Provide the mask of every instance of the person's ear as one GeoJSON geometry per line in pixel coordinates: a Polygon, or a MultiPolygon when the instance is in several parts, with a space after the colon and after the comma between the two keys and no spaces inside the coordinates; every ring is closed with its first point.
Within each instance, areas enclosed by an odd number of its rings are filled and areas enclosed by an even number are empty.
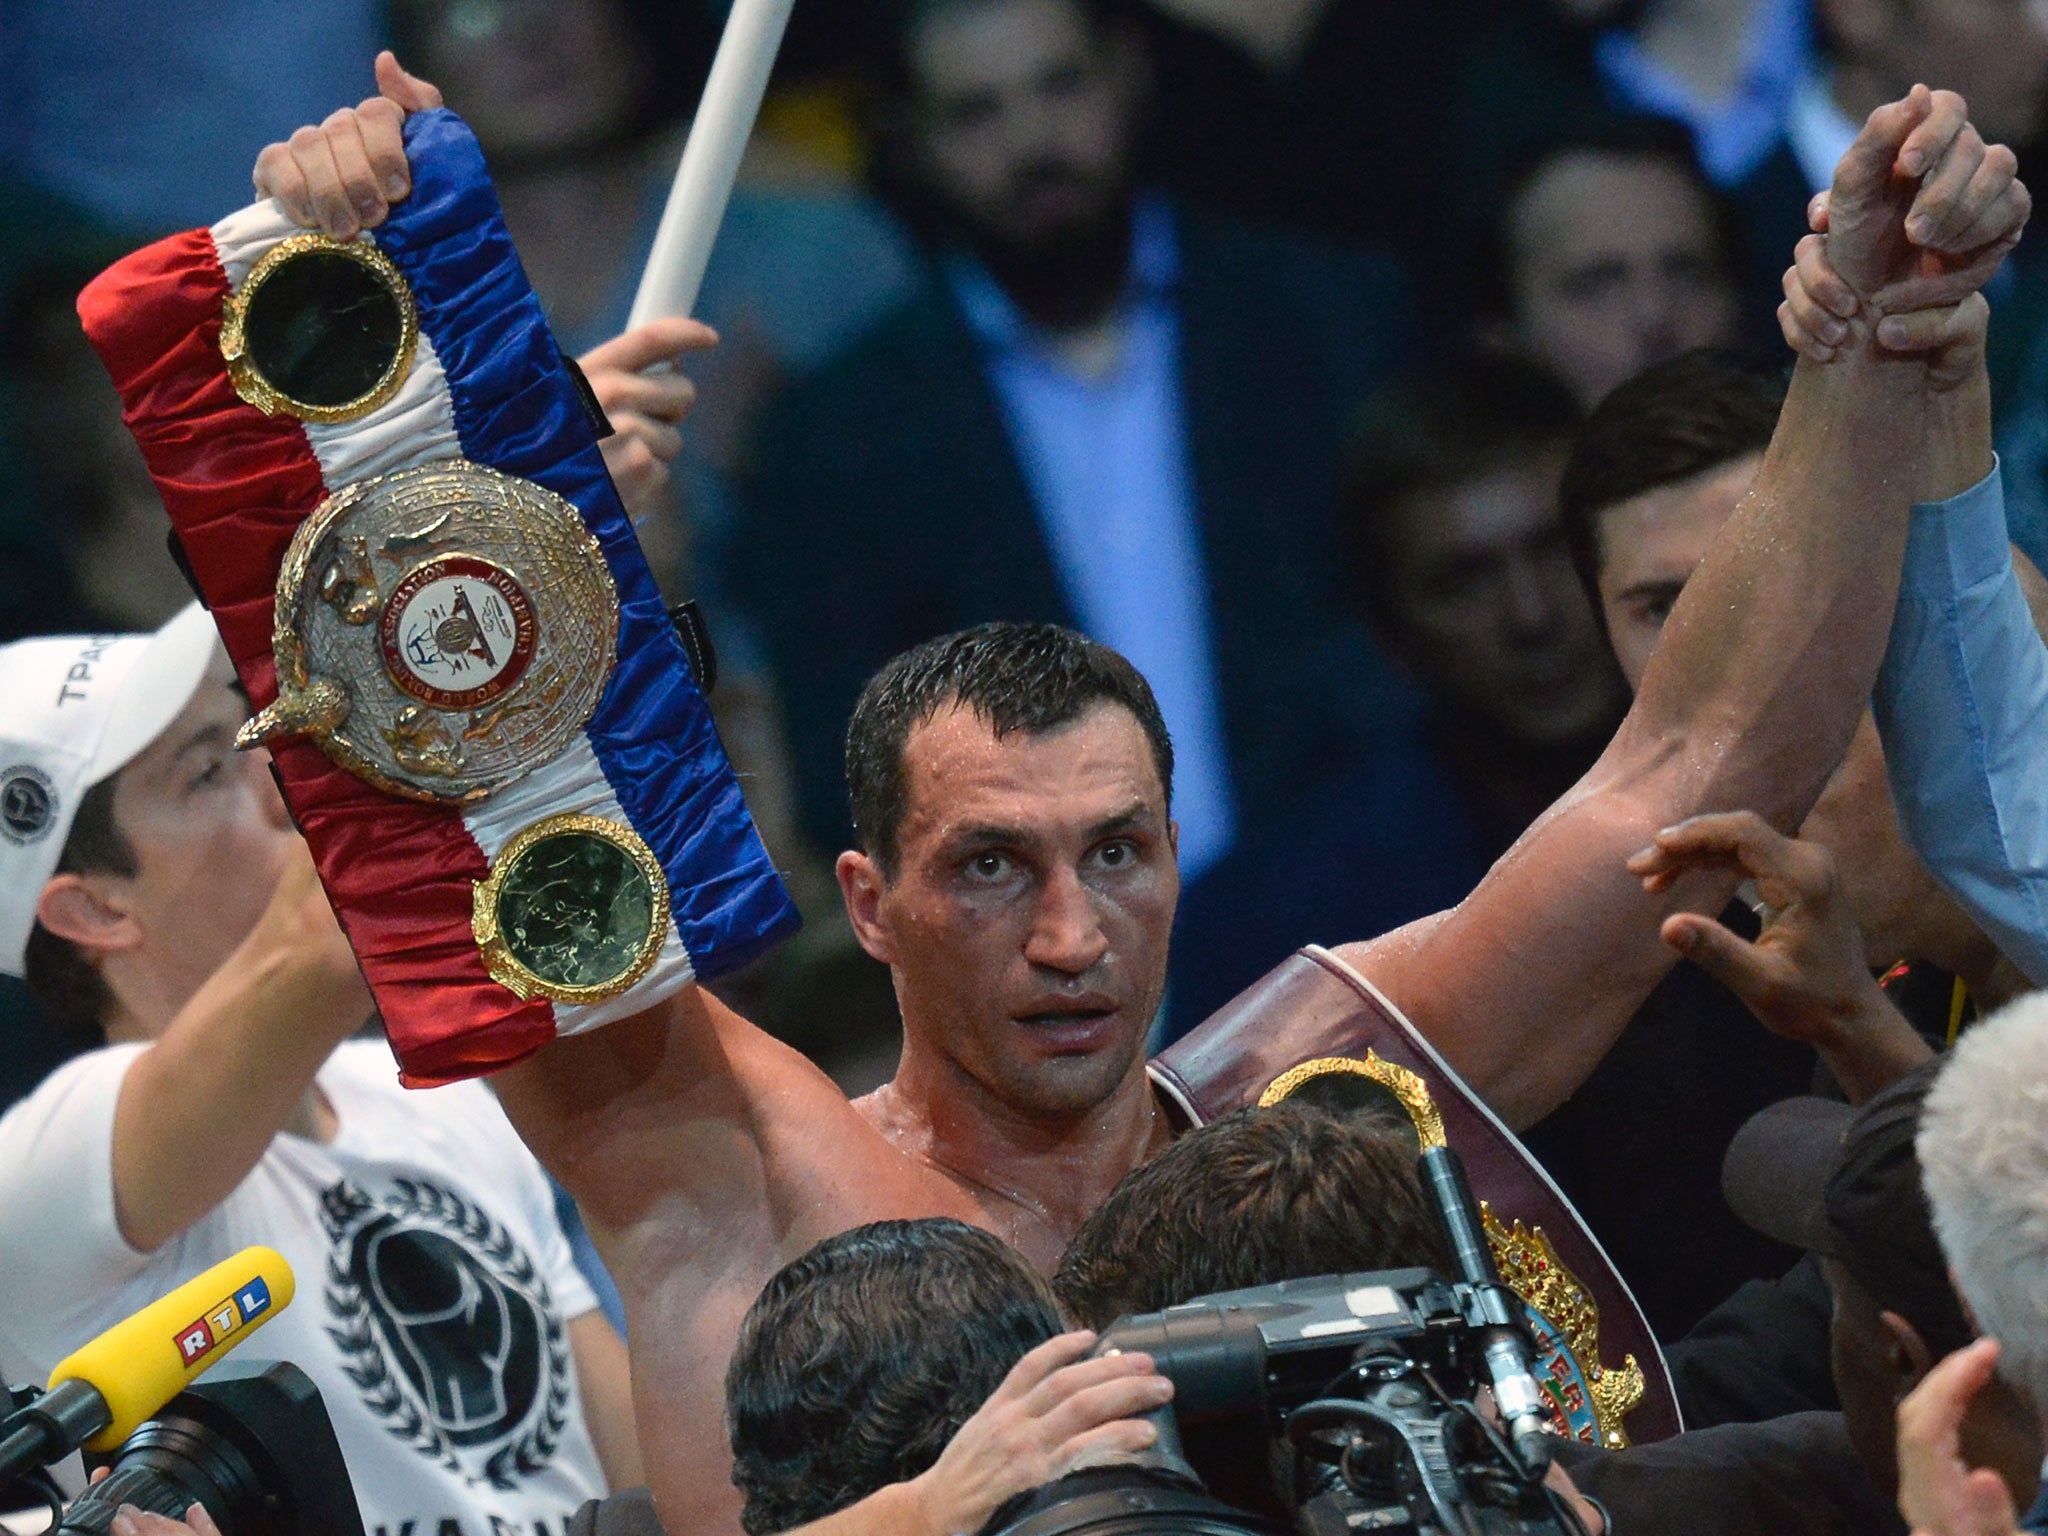
{"type": "Polygon", "coordinates": [[[1936,1361],[1934,1354],[1919,1331],[1899,1313],[1887,1310],[1879,1313],[1879,1324],[1886,1341],[1886,1366],[1893,1379],[1895,1401],[1902,1398],[1925,1377],[1936,1361]]]}
{"type": "Polygon", "coordinates": [[[841,853],[835,864],[835,874],[839,883],[845,908],[857,939],[866,953],[883,964],[893,964],[895,956],[892,931],[883,910],[883,897],[890,883],[877,860],[865,852],[850,850],[841,853]]]}
{"type": "Polygon", "coordinates": [[[37,903],[37,921],[52,934],[91,954],[105,954],[134,948],[142,942],[142,930],[119,899],[118,892],[109,881],[67,871],[54,876],[47,882],[37,903]]]}

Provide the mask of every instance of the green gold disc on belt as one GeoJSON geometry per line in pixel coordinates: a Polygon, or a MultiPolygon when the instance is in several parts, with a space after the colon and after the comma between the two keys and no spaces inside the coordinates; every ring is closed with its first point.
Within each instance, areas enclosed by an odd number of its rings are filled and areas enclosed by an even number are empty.
{"type": "Polygon", "coordinates": [[[342,241],[307,233],[278,242],[256,263],[236,293],[225,300],[220,346],[236,393],[267,415],[285,414],[316,423],[346,422],[364,416],[395,396],[410,371],[418,344],[417,307],[408,285],[390,261],[368,240],[342,241]]]}
{"type": "Polygon", "coordinates": [[[665,877],[652,851],[631,828],[602,817],[569,813],[545,819],[514,836],[493,861],[487,878],[474,886],[473,931],[492,977],[524,1000],[538,995],[570,1003],[598,1002],[624,991],[647,973],[660,953],[669,924],[670,900],[665,877]]]}
{"type": "Polygon", "coordinates": [[[297,530],[279,571],[272,642],[280,697],[244,728],[238,746],[309,736],[329,757],[379,789],[416,799],[465,804],[480,799],[560,755],[595,710],[613,666],[619,618],[616,590],[601,550],[572,505],[537,484],[465,461],[449,460],[352,483],[326,500],[297,530]]]}

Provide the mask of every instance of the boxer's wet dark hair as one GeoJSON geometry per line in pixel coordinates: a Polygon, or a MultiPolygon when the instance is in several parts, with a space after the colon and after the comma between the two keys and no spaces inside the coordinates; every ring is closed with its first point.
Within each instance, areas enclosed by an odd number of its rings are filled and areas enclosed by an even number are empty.
{"type": "Polygon", "coordinates": [[[1699,348],[1658,363],[1613,390],[1594,410],[1578,433],[1560,485],[1560,506],[1568,545],[1576,570],[1605,629],[1598,584],[1605,557],[1600,531],[1600,514],[1620,503],[1664,486],[1679,484],[1769,447],[1785,399],[1788,371],[1782,361],[1719,348],[1699,348]]]}
{"type": "Polygon", "coordinates": [[[1069,629],[1045,623],[996,622],[940,637],[893,658],[869,681],[854,710],[847,737],[846,770],[853,823],[859,844],[892,880],[897,872],[898,836],[908,805],[907,743],[914,729],[953,705],[967,706],[1001,739],[1015,732],[1038,737],[1073,723],[1101,704],[1126,708],[1145,733],[1170,810],[1174,751],[1152,690],[1141,674],[1120,654],[1069,629]]]}
{"type": "Polygon", "coordinates": [[[726,1377],[726,1414],[734,1461],[733,1481],[745,1500],[741,1523],[748,1536],[765,1536],[823,1518],[886,1486],[924,1472],[1024,1354],[1063,1331],[1056,1305],[1044,1281],[994,1235],[950,1218],[874,1222],[824,1240],[772,1277],[745,1317],[726,1377]]]}

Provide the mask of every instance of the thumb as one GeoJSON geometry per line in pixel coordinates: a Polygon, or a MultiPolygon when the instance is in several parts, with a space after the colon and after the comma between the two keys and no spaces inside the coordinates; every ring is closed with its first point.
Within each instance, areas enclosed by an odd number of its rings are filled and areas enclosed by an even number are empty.
{"type": "Polygon", "coordinates": [[[1763,962],[1755,946],[1740,938],[1717,921],[1694,914],[1678,914],[1666,919],[1659,932],[1666,943],[1747,1002],[1760,990],[1764,980],[1763,962]]]}
{"type": "Polygon", "coordinates": [[[699,320],[665,316],[628,331],[589,350],[577,360],[587,373],[611,367],[638,374],[654,364],[673,360],[683,352],[705,350],[718,344],[718,334],[699,320]]]}
{"type": "Polygon", "coordinates": [[[375,62],[375,71],[379,92],[409,113],[441,107],[444,103],[440,91],[430,83],[413,76],[402,67],[389,49],[379,53],[375,62]]]}

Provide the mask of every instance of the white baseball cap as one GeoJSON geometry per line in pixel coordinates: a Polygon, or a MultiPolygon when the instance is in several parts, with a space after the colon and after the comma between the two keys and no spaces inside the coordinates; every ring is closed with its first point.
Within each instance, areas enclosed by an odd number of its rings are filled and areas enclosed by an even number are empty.
{"type": "Polygon", "coordinates": [[[153,634],[37,637],[0,647],[0,973],[20,976],[41,893],[57,866],[82,796],[115,773],[159,737],[191,700],[220,644],[210,615],[195,602],[153,634]]]}

